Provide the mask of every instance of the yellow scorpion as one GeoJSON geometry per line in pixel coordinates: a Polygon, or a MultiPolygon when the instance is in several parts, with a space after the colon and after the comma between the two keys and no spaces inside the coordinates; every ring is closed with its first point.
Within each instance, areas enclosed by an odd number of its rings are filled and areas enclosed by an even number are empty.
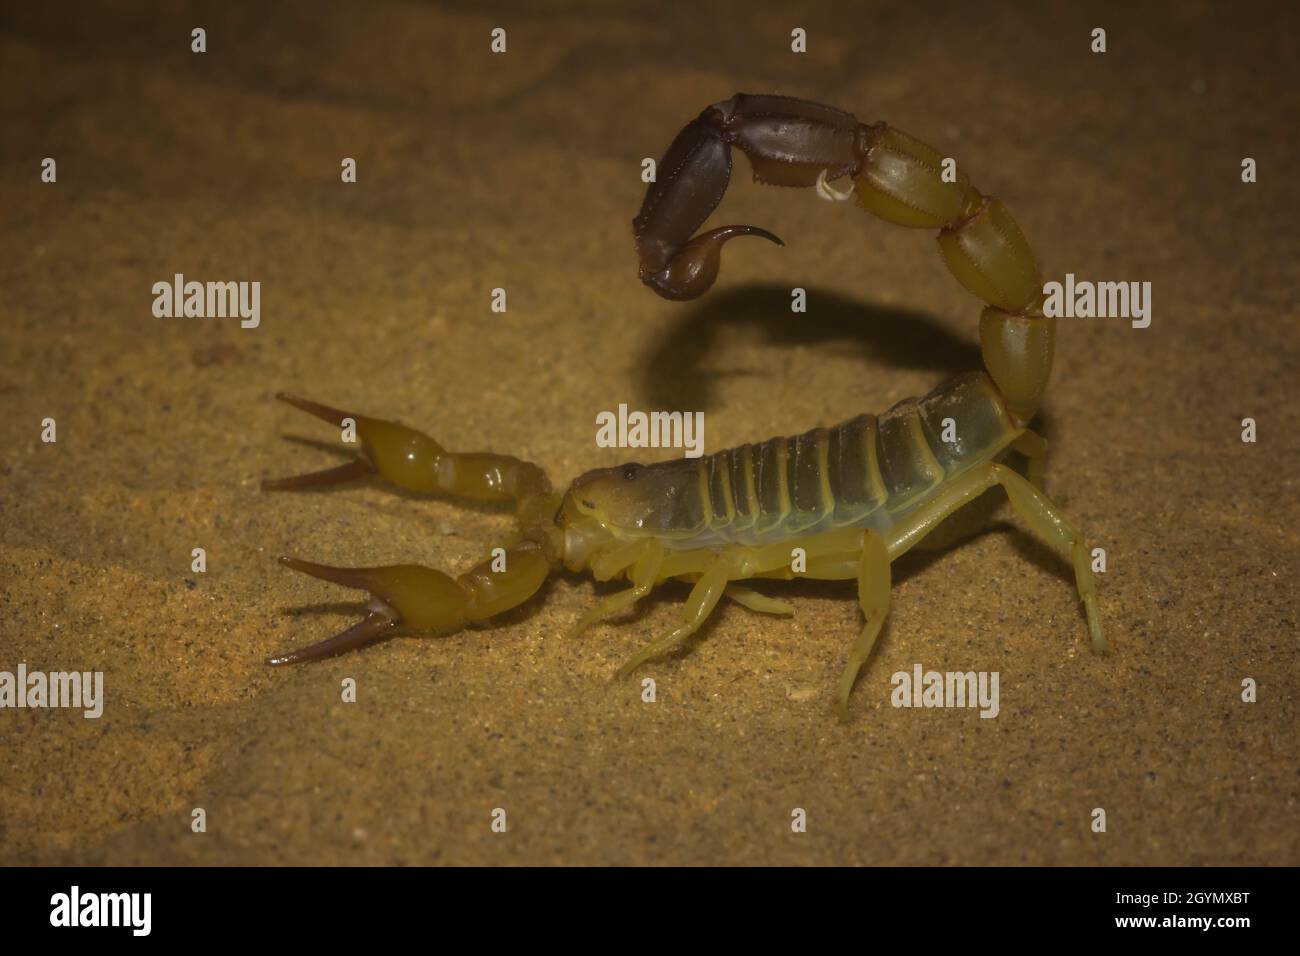
{"type": "Polygon", "coordinates": [[[736,583],[755,578],[855,580],[864,621],[838,683],[834,708],[843,720],[856,675],[869,657],[888,611],[892,563],[960,508],[998,484],[1029,528],[1072,563],[1094,652],[1104,652],[1096,585],[1081,532],[1042,492],[1045,440],[1027,427],[1041,401],[1053,360],[1055,320],[1042,314],[1042,283],[1032,251],[1002,202],[982,194],[932,147],[884,123],[864,124],[839,109],[784,96],[740,94],[706,108],[671,143],[633,224],[642,281],[667,299],[682,300],[702,295],[717,277],[722,244],[741,235],[776,236],[752,226],[725,226],[691,238],[720,202],[730,178],[732,146],[748,155],[757,182],[816,188],[825,198],[848,198],[829,184],[847,175],[863,209],[899,226],[937,229],[940,254],[957,281],[984,302],[979,335],[985,370],[958,375],[922,398],[903,401],[882,415],[862,415],[836,426],[690,458],[589,471],[557,495],[540,466],[499,453],[450,453],[429,436],[393,422],[356,415],[283,394],[278,397],[339,427],[354,423],[361,450],[353,460],[334,469],[263,483],[270,490],[338,483],[374,472],[401,488],[489,502],[515,502],[517,532],[509,547],[458,577],[418,565],[344,569],[283,557],[287,567],[373,595],[365,618],[331,639],[268,659],[280,665],[325,657],[403,631],[448,631],[492,617],[527,601],[556,569],[589,570],[598,581],[626,578],[630,585],[580,617],[571,634],[635,604],[668,579],[692,583],[679,625],[642,647],[619,671],[619,677],[679,646],[700,628],[724,595],[754,611],[789,615],[791,606],[736,583]],[[1013,451],[1026,460],[1025,477],[1004,462],[1013,451]],[[794,548],[802,549],[803,569],[795,571],[794,548]]]}

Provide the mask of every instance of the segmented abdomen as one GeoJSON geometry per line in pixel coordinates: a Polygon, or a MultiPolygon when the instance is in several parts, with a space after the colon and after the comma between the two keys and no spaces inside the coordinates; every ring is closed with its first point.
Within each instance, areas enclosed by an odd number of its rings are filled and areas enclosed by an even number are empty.
{"type": "Polygon", "coordinates": [[[720,542],[759,544],[846,526],[888,528],[896,518],[922,503],[946,479],[996,455],[1022,431],[1008,417],[1000,395],[985,372],[972,372],[953,378],[924,397],[902,402],[880,416],[862,415],[836,426],[729,449],[696,459],[683,459],[645,466],[657,474],[648,485],[668,492],[642,530],[661,535],[670,547],[701,547],[720,542]]]}

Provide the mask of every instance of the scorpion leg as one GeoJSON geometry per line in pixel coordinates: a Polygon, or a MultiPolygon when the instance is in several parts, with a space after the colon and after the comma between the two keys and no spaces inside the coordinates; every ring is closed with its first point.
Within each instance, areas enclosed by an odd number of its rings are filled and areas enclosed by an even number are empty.
{"type": "Polygon", "coordinates": [[[696,583],[683,609],[683,623],[669,632],[646,645],[619,669],[616,676],[620,678],[625,677],[646,661],[656,657],[675,647],[695,633],[714,609],[726,590],[731,569],[730,562],[722,556],[707,568],[696,583]]]}
{"type": "Polygon", "coordinates": [[[1090,554],[1079,531],[1043,493],[1015,472],[1003,465],[993,463],[990,467],[1005,490],[1014,508],[1038,535],[1073,564],[1078,592],[1085,609],[1092,648],[1095,653],[1105,653],[1106,646],[1101,627],[1096,581],[1090,565],[1090,554]]]}
{"type": "Polygon", "coordinates": [[[499,556],[485,561],[456,578],[422,565],[401,565],[366,568],[337,568],[285,556],[280,559],[288,568],[347,587],[368,591],[373,595],[366,618],[336,636],[298,650],[277,654],[268,659],[269,664],[280,665],[324,658],[395,634],[400,630],[429,631],[453,631],[473,621],[484,620],[525,602],[539,589],[550,573],[551,565],[540,546],[526,540],[505,551],[504,563],[499,556]]]}
{"type": "Polygon", "coordinates": [[[869,529],[864,534],[857,575],[859,603],[865,616],[865,621],[858,637],[849,653],[848,660],[839,680],[834,708],[841,722],[848,719],[848,699],[860,670],[869,657],[888,613],[891,582],[890,558],[884,540],[878,532],[869,529]]]}
{"type": "Polygon", "coordinates": [[[658,579],[660,569],[664,559],[663,549],[659,539],[648,538],[637,542],[626,552],[630,557],[626,564],[616,570],[609,568],[605,580],[618,571],[630,565],[629,578],[632,582],[632,587],[613,595],[583,614],[566,635],[567,639],[577,637],[597,621],[630,607],[649,593],[658,579]]]}
{"type": "Polygon", "coordinates": [[[795,609],[792,605],[761,593],[753,589],[737,585],[729,585],[724,592],[725,596],[746,608],[755,612],[786,616],[793,615],[795,609]]]}
{"type": "Polygon", "coordinates": [[[1048,448],[1046,439],[1031,430],[1026,429],[1012,444],[1011,448],[1026,458],[1027,466],[1027,480],[1040,491],[1044,491],[1044,477],[1047,452],[1048,448]]]}
{"type": "MultiPolygon", "coordinates": [[[[794,615],[794,607],[786,602],[773,598],[754,589],[737,584],[731,584],[726,587],[723,596],[753,612],[782,616],[794,615]]],[[[700,573],[678,575],[674,580],[693,585],[699,580],[700,573]]]]}
{"type": "Polygon", "coordinates": [[[889,530],[886,541],[891,561],[913,547],[948,516],[993,486],[1000,484],[1007,493],[1013,507],[1034,533],[1071,562],[1075,573],[1077,590],[1084,607],[1093,652],[1104,653],[1106,646],[1101,627],[1096,583],[1089,561],[1089,553],[1078,530],[1042,492],[1013,470],[1002,464],[986,462],[961,475],[935,497],[889,530]]]}

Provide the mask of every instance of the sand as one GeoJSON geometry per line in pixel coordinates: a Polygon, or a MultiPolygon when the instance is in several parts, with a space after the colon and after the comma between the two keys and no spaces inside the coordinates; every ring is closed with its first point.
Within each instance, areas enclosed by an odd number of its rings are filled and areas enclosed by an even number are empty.
{"type": "Polygon", "coordinates": [[[7,10],[3,16],[0,441],[0,670],[103,671],[104,711],[0,709],[0,863],[133,864],[1297,864],[1297,468],[1300,458],[1297,406],[1297,13],[1287,4],[1007,5],[804,4],[796,20],[780,6],[557,3],[491,5],[158,3],[7,10]],[[317,665],[272,670],[267,654],[324,638],[356,617],[358,595],[278,567],[281,552],[342,565],[415,561],[461,571],[510,529],[508,514],[390,491],[375,481],[321,493],[262,493],[259,481],[341,461],[332,429],[272,400],[280,389],[424,428],[452,449],[488,448],[536,460],[559,482],[630,455],[595,445],[595,414],[617,408],[703,410],[710,450],[876,412],[979,363],[976,302],[947,275],[930,236],[868,219],[854,205],[751,184],[743,158],[716,222],[757,222],[786,238],[785,250],[747,239],[729,247],[718,287],[694,305],[662,302],[638,283],[629,223],[641,200],[640,170],[699,109],[738,90],[800,95],[894,123],[956,155],[980,188],[1007,200],[1050,275],[1152,283],[1152,324],[1064,318],[1041,428],[1051,442],[1047,489],[1108,556],[1100,587],[1111,655],[1091,655],[1069,568],[1002,508],[986,534],[897,564],[889,625],[840,725],[829,713],[834,684],[860,620],[851,585],[769,587],[797,606],[791,620],[724,606],[689,649],[617,683],[617,664],[677,619],[681,586],[573,641],[562,632],[610,586],[567,575],[491,626],[442,637],[400,639],[317,665]],[[261,282],[261,321],[154,317],[152,285],[174,276],[261,282]],[[999,672],[1000,714],[891,706],[892,674],[925,669],[999,672]],[[807,289],[809,313],[790,315],[790,287],[807,289]],[[808,30],[808,53],[789,52],[792,27],[808,30]],[[494,26],[507,28],[507,53],[489,53],[494,26]],[[1107,28],[1108,52],[1089,52],[1093,27],[1107,28]],[[192,27],[207,29],[207,53],[190,53],[192,27]],[[1242,157],[1258,161],[1258,183],[1241,183],[1242,157]],[[358,182],[340,182],[342,158],[357,159],[358,182]],[[57,159],[57,183],[39,181],[45,156],[57,159]],[[643,703],[639,677],[656,680],[657,701],[643,703]],[[507,312],[489,309],[495,287],[507,289],[507,312]]]}

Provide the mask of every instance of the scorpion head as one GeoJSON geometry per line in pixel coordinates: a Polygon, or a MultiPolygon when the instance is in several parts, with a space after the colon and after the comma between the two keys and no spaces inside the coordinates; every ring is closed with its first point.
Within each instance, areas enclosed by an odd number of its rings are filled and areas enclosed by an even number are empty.
{"type": "Polygon", "coordinates": [[[638,464],[631,463],[615,467],[590,471],[576,479],[565,494],[554,521],[564,532],[564,561],[572,570],[584,567],[594,552],[613,538],[615,532],[645,533],[654,531],[649,525],[661,500],[648,485],[656,484],[654,472],[638,464]]]}

